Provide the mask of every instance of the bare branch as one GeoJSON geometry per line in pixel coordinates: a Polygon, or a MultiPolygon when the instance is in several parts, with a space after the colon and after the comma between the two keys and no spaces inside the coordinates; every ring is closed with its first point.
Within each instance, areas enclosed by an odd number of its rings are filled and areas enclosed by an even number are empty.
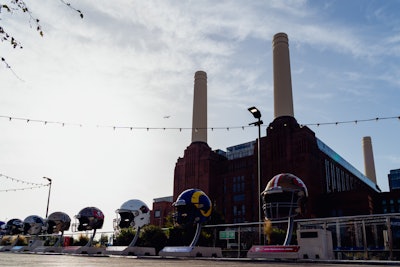
{"type": "MultiPolygon", "coordinates": [[[[35,28],[42,38],[44,36],[40,23],[39,19],[33,16],[33,14],[30,10],[26,4],[24,0],[10,0],[8,4],[0,4],[0,14],[3,9],[4,11],[12,14],[15,12],[21,11],[29,15],[29,23],[31,28],[35,28]]],[[[5,29],[0,25],[0,38],[1,42],[9,42],[13,48],[23,48],[22,44],[18,40],[14,38],[14,36],[5,31],[5,29]]],[[[67,6],[73,10],[79,13],[81,18],[83,19],[83,13],[64,0],[60,0],[63,4],[67,6]]],[[[6,68],[10,69],[15,76],[20,80],[23,81],[13,70],[11,67],[6,61],[4,57],[1,57],[1,61],[5,64],[6,68]]],[[[0,20],[1,22],[1,17],[0,20]]]]}
{"type": "Polygon", "coordinates": [[[0,40],[3,42],[8,40],[13,47],[14,48],[23,48],[22,44],[13,37],[10,35],[0,26],[0,40]]]}
{"type": "Polygon", "coordinates": [[[13,73],[15,77],[19,79],[20,81],[25,82],[24,80],[17,75],[11,67],[6,61],[4,57],[1,57],[1,61],[5,64],[6,68],[7,68],[13,73]]]}
{"type": "Polygon", "coordinates": [[[83,17],[84,17],[82,12],[71,5],[70,3],[63,0],[60,0],[61,2],[73,10],[79,13],[81,18],[83,19],[83,17]]]}

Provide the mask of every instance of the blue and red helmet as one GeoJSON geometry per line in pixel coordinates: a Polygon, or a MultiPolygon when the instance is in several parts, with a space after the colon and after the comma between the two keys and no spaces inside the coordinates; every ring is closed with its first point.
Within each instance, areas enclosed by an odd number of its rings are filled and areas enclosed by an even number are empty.
{"type": "Polygon", "coordinates": [[[104,215],[102,211],[95,207],[87,207],[83,209],[74,217],[79,220],[78,231],[84,231],[97,229],[101,229],[103,225],[104,221],[104,215]]]}
{"type": "Polygon", "coordinates": [[[201,223],[206,222],[209,218],[211,214],[212,210],[212,206],[211,202],[209,198],[202,190],[198,189],[187,189],[179,195],[177,199],[172,205],[176,208],[175,219],[177,223],[183,225],[201,223]]]}

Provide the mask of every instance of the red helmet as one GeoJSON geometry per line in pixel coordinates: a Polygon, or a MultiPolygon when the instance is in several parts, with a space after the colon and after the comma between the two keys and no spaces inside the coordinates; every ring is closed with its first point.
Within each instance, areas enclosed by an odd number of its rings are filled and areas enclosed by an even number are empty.
{"type": "Polygon", "coordinates": [[[294,175],[289,173],[283,173],[275,176],[269,181],[265,189],[261,194],[263,202],[263,208],[265,216],[269,220],[290,218],[304,213],[305,209],[305,204],[308,197],[308,192],[307,188],[302,180],[294,175]]]}
{"type": "Polygon", "coordinates": [[[95,207],[87,207],[83,209],[75,216],[79,221],[78,230],[79,231],[84,231],[96,229],[101,229],[103,225],[104,221],[104,215],[102,211],[95,207]]]}

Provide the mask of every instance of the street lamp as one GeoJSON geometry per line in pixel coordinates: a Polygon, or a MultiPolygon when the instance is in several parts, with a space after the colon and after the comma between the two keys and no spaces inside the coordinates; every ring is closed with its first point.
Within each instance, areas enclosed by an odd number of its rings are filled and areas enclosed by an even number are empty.
{"type": "Polygon", "coordinates": [[[258,126],[258,136],[257,149],[258,153],[257,158],[258,163],[257,164],[258,187],[258,218],[259,232],[258,230],[259,236],[259,241],[261,245],[261,224],[260,226],[261,218],[261,196],[260,198],[261,190],[261,180],[260,176],[261,171],[260,156],[260,148],[261,128],[261,124],[262,126],[263,122],[261,119],[261,113],[255,106],[248,108],[248,109],[257,120],[258,121],[248,124],[251,125],[258,126]]]}
{"type": "Polygon", "coordinates": [[[47,219],[48,215],[49,203],[50,199],[51,187],[52,183],[52,179],[51,179],[47,177],[42,177],[47,180],[48,180],[49,184],[47,185],[49,186],[48,197],[47,203],[46,214],[45,218],[47,219]]]}

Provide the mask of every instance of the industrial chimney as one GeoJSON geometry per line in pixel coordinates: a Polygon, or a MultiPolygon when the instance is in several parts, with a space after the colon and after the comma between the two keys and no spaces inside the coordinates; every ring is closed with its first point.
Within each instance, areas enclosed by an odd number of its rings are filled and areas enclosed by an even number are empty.
{"type": "Polygon", "coordinates": [[[196,71],[194,79],[194,88],[193,109],[192,132],[192,142],[203,142],[207,143],[207,76],[206,72],[202,71],[196,71]]]}
{"type": "Polygon", "coordinates": [[[365,176],[370,179],[370,180],[376,184],[377,183],[376,178],[375,166],[374,161],[372,145],[371,138],[370,136],[365,136],[367,137],[363,137],[362,142],[364,157],[364,162],[365,176]]]}
{"type": "Polygon", "coordinates": [[[283,33],[278,33],[274,35],[272,44],[273,48],[273,66],[274,88],[274,119],[283,116],[289,116],[294,117],[292,92],[291,75],[290,64],[289,49],[288,38],[287,34],[283,33]]]}

